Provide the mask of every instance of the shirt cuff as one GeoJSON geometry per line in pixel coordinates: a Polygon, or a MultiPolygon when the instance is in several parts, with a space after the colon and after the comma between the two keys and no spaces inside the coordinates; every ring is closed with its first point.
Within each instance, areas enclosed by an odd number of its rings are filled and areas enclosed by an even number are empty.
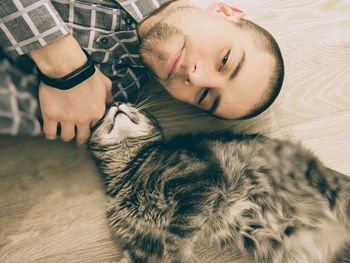
{"type": "Polygon", "coordinates": [[[28,53],[33,50],[35,50],[47,45],[64,36],[69,34],[69,30],[49,0],[31,1],[31,4],[26,4],[26,1],[16,0],[0,0],[5,2],[0,5],[0,45],[4,50],[7,55],[13,58],[28,53]]]}

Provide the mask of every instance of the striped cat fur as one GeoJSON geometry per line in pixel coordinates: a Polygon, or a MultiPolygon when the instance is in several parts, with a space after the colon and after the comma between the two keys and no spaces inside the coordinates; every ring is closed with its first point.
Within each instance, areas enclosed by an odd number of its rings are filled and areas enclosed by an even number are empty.
{"type": "Polygon", "coordinates": [[[186,263],[197,262],[193,249],[195,241],[203,240],[209,244],[216,244],[219,248],[230,247],[241,252],[249,262],[274,263],[332,263],[350,262],[350,178],[324,166],[311,152],[292,142],[268,138],[261,135],[240,135],[229,133],[221,133],[178,136],[165,143],[160,128],[152,117],[128,104],[117,103],[111,107],[92,136],[88,146],[102,174],[108,198],[107,216],[113,238],[126,252],[125,262],[146,263],[167,262],[186,263]]]}

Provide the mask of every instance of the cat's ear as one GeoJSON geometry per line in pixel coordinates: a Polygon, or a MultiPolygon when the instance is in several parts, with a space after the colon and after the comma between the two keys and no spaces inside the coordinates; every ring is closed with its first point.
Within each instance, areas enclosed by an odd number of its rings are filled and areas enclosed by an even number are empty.
{"type": "Polygon", "coordinates": [[[208,4],[207,9],[208,12],[213,13],[224,16],[224,17],[230,21],[237,23],[242,19],[245,15],[244,11],[241,10],[228,3],[221,1],[210,1],[212,2],[208,4]]]}

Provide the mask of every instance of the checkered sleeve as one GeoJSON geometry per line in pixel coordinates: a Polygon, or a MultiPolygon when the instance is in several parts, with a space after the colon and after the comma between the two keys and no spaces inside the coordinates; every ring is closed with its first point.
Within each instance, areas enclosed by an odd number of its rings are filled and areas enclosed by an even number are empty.
{"type": "Polygon", "coordinates": [[[125,10],[134,18],[136,22],[140,23],[155,11],[162,6],[167,3],[174,1],[175,0],[116,0],[116,2],[120,4],[123,8],[125,10]]]}
{"type": "Polygon", "coordinates": [[[0,0],[0,45],[9,56],[14,57],[28,53],[33,50],[38,49],[48,44],[69,33],[68,29],[63,21],[49,0],[0,0]]]}

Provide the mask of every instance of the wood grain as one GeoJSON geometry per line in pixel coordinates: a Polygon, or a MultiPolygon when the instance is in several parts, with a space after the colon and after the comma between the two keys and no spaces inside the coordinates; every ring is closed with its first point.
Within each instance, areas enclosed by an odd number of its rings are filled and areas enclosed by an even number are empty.
{"type": "MultiPolygon", "coordinates": [[[[255,119],[244,121],[223,121],[208,116],[189,106],[173,100],[155,83],[151,83],[143,96],[150,96],[150,109],[160,121],[167,138],[180,133],[228,129],[238,132],[260,132],[275,137],[288,138],[300,142],[312,150],[330,167],[350,175],[350,0],[292,1],[270,1],[236,0],[235,5],[246,11],[248,18],[262,25],[272,32],[279,42],[285,58],[286,78],[282,94],[270,110],[255,119]]],[[[73,145],[59,142],[49,142],[41,138],[19,138],[1,137],[0,145],[0,262],[119,262],[122,257],[121,253],[110,239],[104,213],[105,202],[102,185],[97,172],[88,154],[73,145]]],[[[244,262],[232,251],[219,252],[215,249],[199,245],[196,250],[201,262],[244,262]]]]}

